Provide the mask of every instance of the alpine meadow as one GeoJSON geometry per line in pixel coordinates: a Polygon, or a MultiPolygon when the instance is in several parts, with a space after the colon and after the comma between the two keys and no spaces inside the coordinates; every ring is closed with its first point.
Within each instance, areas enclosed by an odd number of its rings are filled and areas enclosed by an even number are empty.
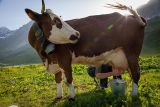
{"type": "Polygon", "coordinates": [[[0,0],[0,11],[1,15],[0,26],[0,107],[160,107],[160,10],[160,0],[139,0],[135,1],[129,0],[88,0],[84,1],[62,0],[29,0],[25,1],[17,0],[12,1],[8,0],[0,0]],[[106,64],[105,61],[112,65],[112,74],[115,69],[113,62],[120,62],[118,58],[125,63],[120,63],[120,65],[126,65],[128,67],[121,76],[126,81],[127,86],[125,95],[114,95],[109,82],[114,79],[112,75],[108,77],[108,88],[100,89],[101,79],[99,79],[89,76],[88,70],[94,60],[95,65],[103,61],[101,65],[106,64]],[[59,75],[58,69],[60,71],[60,76],[62,76],[62,88],[58,86],[60,78],[56,77],[56,73],[59,75]],[[67,81],[72,73],[65,69],[70,67],[69,71],[72,71],[73,83],[67,81]],[[138,94],[132,96],[131,92],[136,89],[138,89],[138,94]],[[40,39],[34,39],[32,36],[36,37],[36,33],[39,33],[40,39]],[[109,9],[104,6],[108,3],[113,9],[109,9]],[[109,16],[113,11],[114,13],[111,19],[109,16]],[[119,23],[116,18],[121,15],[119,23]],[[50,42],[52,44],[52,48],[48,48],[48,47],[50,42]],[[113,50],[122,49],[119,53],[113,50]],[[110,58],[112,54],[116,54],[115,57],[110,58]],[[74,93],[75,90],[75,96],[71,97],[72,92],[74,93]],[[58,98],[58,92],[63,95],[58,98]],[[63,68],[61,68],[57,69],[56,64],[63,68]],[[136,64],[140,66],[140,71],[138,66],[131,66],[136,64]],[[54,69],[56,72],[47,72],[54,69]],[[140,73],[140,80],[138,81],[139,77],[138,70],[140,73]],[[118,1],[117,5],[111,5],[118,1]],[[130,56],[134,55],[137,57],[127,57],[130,56]],[[72,63],[74,61],[81,64],[72,63]],[[130,13],[125,13],[124,11],[128,11],[130,13]],[[82,64],[83,60],[87,62],[82,64]],[[105,15],[108,17],[107,22],[105,15]],[[111,58],[110,62],[106,61],[111,58]],[[71,54],[71,58],[67,56],[71,54]],[[128,61],[127,65],[124,61],[128,61]],[[72,60],[71,63],[67,60],[72,60]],[[51,41],[48,40],[50,36],[51,41]],[[66,76],[67,72],[69,76],[66,76]],[[97,81],[98,87],[95,81],[97,81]],[[133,34],[138,34],[134,36],[133,34]],[[97,43],[98,40],[101,41],[97,43]],[[46,51],[48,49],[48,54],[46,51]]]}
{"type": "Polygon", "coordinates": [[[86,71],[88,66],[80,65],[73,65],[73,75],[75,87],[76,94],[77,94],[76,98],[74,102],[68,102],[67,97],[68,93],[68,89],[65,83],[64,85],[64,91],[63,89],[64,97],[61,101],[54,101],[56,88],[56,86],[53,75],[46,72],[43,66],[38,64],[30,65],[19,66],[3,67],[0,68],[0,103],[1,107],[7,107],[12,105],[16,105],[20,107],[77,107],[83,107],[81,106],[90,107],[108,107],[112,106],[117,107],[121,106],[128,107],[142,107],[158,107],[160,103],[160,66],[160,56],[152,56],[148,57],[143,56],[145,57],[141,57],[139,61],[141,69],[141,77],[139,85],[139,92],[138,96],[134,97],[130,96],[131,87],[131,83],[130,78],[127,71],[122,77],[123,79],[127,80],[128,84],[126,96],[115,96],[111,91],[110,86],[105,90],[95,90],[95,86],[93,78],[89,77],[86,71]]]}

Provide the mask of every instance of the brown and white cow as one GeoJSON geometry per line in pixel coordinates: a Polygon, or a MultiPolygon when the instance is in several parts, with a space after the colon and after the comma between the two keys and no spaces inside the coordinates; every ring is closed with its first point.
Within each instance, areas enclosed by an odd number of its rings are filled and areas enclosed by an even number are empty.
{"type": "MultiPolygon", "coordinates": [[[[77,43],[73,44],[70,43],[66,44],[56,44],[55,46],[56,48],[54,53],[44,58],[40,53],[40,45],[39,41],[35,38],[35,32],[31,26],[29,34],[29,42],[31,45],[37,52],[41,58],[47,69],[55,74],[55,78],[57,85],[57,97],[60,98],[62,97],[62,73],[64,73],[65,79],[68,84],[69,82],[70,97],[73,98],[75,97],[74,88],[72,81],[73,80],[72,75],[72,70],[71,65],[72,63],[99,66],[102,64],[109,64],[116,68],[118,68],[129,71],[133,80],[132,95],[136,95],[137,93],[138,82],[140,78],[140,74],[138,60],[142,47],[144,36],[144,29],[146,25],[146,21],[137,14],[135,10],[126,6],[118,4],[119,5],[111,5],[111,6],[122,9],[127,9],[134,15],[124,16],[118,13],[114,13],[101,15],[91,16],[85,18],[72,20],[66,22],[75,29],[79,31],[81,35],[77,43]]],[[[50,34],[47,33],[51,32],[57,35],[57,38],[61,38],[61,34],[60,36],[56,34],[56,30],[54,33],[56,22],[52,23],[55,17],[50,15],[47,11],[45,14],[46,15],[45,20],[42,18],[43,21],[48,21],[44,25],[40,23],[38,24],[42,29],[45,34],[46,32],[46,38],[52,42],[59,43],[54,38],[50,39],[50,34]]],[[[28,15],[38,23],[43,15],[36,13],[32,11],[27,11],[28,15]]],[[[60,23],[65,23],[61,21],[60,23]]],[[[61,28],[55,28],[60,29],[61,28]]]]}

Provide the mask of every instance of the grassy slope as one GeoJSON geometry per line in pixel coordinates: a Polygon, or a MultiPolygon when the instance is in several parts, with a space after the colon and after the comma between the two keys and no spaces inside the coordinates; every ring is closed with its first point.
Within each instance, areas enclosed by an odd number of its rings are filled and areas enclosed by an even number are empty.
{"type": "Polygon", "coordinates": [[[111,92],[110,88],[108,88],[104,91],[94,91],[95,86],[94,85],[93,79],[88,76],[86,72],[86,66],[74,65],[73,69],[74,81],[76,93],[76,101],[69,103],[66,98],[68,94],[68,88],[64,83],[64,98],[60,102],[56,103],[53,101],[56,96],[56,87],[55,83],[54,78],[51,74],[46,73],[42,65],[38,65],[20,66],[14,67],[0,68],[0,107],[7,107],[10,105],[17,105],[20,107],[50,107],[54,106],[59,107],[83,107],[81,106],[88,107],[96,107],[121,106],[119,105],[127,106],[131,106],[135,107],[135,105],[139,107],[143,106],[144,107],[148,106],[149,107],[156,106],[154,107],[159,107],[160,103],[160,63],[159,65],[160,60],[160,56],[158,57],[148,57],[140,59],[141,69],[141,78],[139,84],[139,97],[132,98],[130,95],[131,85],[130,79],[128,73],[124,74],[123,77],[125,79],[129,82],[128,88],[126,96],[120,97],[114,96],[111,92]]]}
{"type": "Polygon", "coordinates": [[[149,20],[148,20],[147,24],[148,24],[145,30],[144,46],[142,52],[142,54],[156,54],[160,53],[160,16],[158,16],[153,18],[149,20]]]}

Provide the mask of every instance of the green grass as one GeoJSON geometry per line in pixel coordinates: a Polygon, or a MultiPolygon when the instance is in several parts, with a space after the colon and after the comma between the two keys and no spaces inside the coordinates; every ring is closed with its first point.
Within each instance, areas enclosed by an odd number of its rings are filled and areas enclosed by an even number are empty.
{"type": "Polygon", "coordinates": [[[70,102],[67,100],[68,92],[68,88],[64,83],[63,86],[64,95],[63,99],[58,102],[54,103],[54,99],[56,96],[56,85],[54,79],[54,75],[47,73],[42,65],[14,66],[16,67],[1,67],[0,70],[0,107],[7,107],[11,105],[17,105],[20,107],[54,107],[52,106],[59,107],[111,107],[109,106],[118,107],[122,106],[127,107],[159,107],[160,103],[160,56],[156,56],[152,57],[140,57],[141,74],[141,78],[139,84],[139,95],[135,97],[131,97],[130,93],[131,89],[131,82],[128,73],[125,73],[122,78],[128,81],[128,86],[126,96],[116,96],[111,93],[110,87],[105,90],[94,91],[95,87],[94,83],[92,78],[87,75],[86,68],[88,67],[81,65],[73,65],[73,72],[74,80],[76,95],[76,99],[74,102],[70,102]]]}

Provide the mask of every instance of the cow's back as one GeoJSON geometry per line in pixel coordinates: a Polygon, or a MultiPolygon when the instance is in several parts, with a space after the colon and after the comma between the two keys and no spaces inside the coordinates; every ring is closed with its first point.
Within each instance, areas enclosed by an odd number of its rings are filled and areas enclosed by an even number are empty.
{"type": "Polygon", "coordinates": [[[97,55],[104,52],[120,47],[123,47],[125,51],[126,50],[134,49],[130,51],[134,51],[137,54],[141,53],[140,52],[143,41],[144,35],[144,27],[140,25],[140,24],[137,19],[133,16],[132,15],[128,16],[124,16],[118,13],[111,13],[113,14],[100,15],[94,16],[90,16],[85,18],[72,20],[67,22],[71,25],[71,26],[80,32],[81,36],[80,40],[73,46],[74,48],[75,53],[77,56],[81,55],[90,56],[97,55]],[[134,45],[135,49],[132,48],[134,45]]]}

